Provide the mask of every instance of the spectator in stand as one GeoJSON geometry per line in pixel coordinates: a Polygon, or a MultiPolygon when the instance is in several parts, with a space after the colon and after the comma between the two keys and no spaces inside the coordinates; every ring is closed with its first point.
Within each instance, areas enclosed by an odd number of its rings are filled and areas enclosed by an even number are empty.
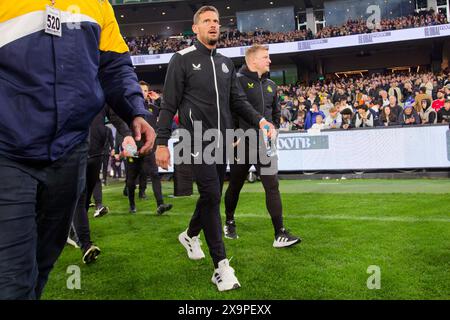
{"type": "MultiPolygon", "coordinates": [[[[271,32],[260,30],[253,32],[242,33],[235,29],[224,30],[220,35],[219,48],[243,46],[249,46],[255,43],[280,43],[307,40],[317,38],[326,38],[366,33],[377,31],[395,30],[407,28],[412,28],[432,25],[447,24],[446,16],[442,14],[427,13],[426,19],[417,15],[413,15],[391,19],[383,19],[380,23],[380,29],[371,30],[367,26],[365,20],[361,19],[347,21],[343,26],[327,26],[313,35],[311,30],[298,30],[286,32],[271,32]]],[[[143,54],[157,54],[175,52],[190,46],[194,38],[192,35],[179,35],[168,38],[164,38],[156,35],[147,35],[147,36],[132,38],[125,38],[131,53],[134,55],[143,54]]],[[[389,87],[386,82],[382,82],[382,88],[387,91],[389,87]]],[[[334,99],[332,103],[337,103],[334,99]]]]}
{"type": "Polygon", "coordinates": [[[323,96],[321,99],[320,109],[323,111],[326,116],[328,116],[329,113],[332,107],[333,109],[334,105],[331,103],[329,95],[323,96]]]}
{"type": "Polygon", "coordinates": [[[335,104],[343,99],[345,99],[346,102],[347,100],[347,96],[343,88],[339,88],[338,87],[337,92],[335,92],[332,98],[332,103],[335,104]]]}
{"type": "Polygon", "coordinates": [[[437,122],[440,123],[445,124],[449,124],[450,122],[450,99],[449,99],[445,101],[444,107],[439,110],[437,114],[438,119],[437,122]]]}
{"type": "Polygon", "coordinates": [[[368,107],[364,104],[362,104],[357,107],[357,111],[353,117],[352,122],[352,127],[357,128],[368,127],[372,127],[374,126],[372,114],[368,111],[368,107]]]}
{"type": "Polygon", "coordinates": [[[422,81],[422,86],[425,87],[426,91],[426,94],[431,97],[432,97],[433,85],[433,84],[430,79],[427,75],[424,75],[422,81]]]}
{"type": "Polygon", "coordinates": [[[292,130],[304,130],[305,126],[305,118],[306,112],[303,110],[299,110],[297,114],[297,118],[296,119],[293,123],[291,129],[292,130]]]}
{"type": "Polygon", "coordinates": [[[321,116],[320,114],[316,116],[316,121],[312,126],[310,129],[314,130],[319,131],[324,129],[324,124],[322,114],[321,116]]]}
{"type": "Polygon", "coordinates": [[[369,96],[374,97],[378,97],[379,95],[380,90],[381,90],[378,86],[376,81],[372,81],[374,82],[371,82],[370,87],[367,93],[369,96]]]}
{"type": "Polygon", "coordinates": [[[312,105],[310,101],[305,99],[305,97],[300,95],[299,100],[300,105],[304,105],[306,109],[306,111],[309,111],[310,110],[312,105]]]}
{"type": "Polygon", "coordinates": [[[389,105],[390,103],[387,92],[388,91],[382,90],[379,93],[379,95],[382,101],[382,105],[383,107],[389,105]]]}
{"type": "Polygon", "coordinates": [[[447,83],[444,90],[445,90],[445,94],[446,100],[449,99],[450,99],[450,83],[447,83]]]}
{"type": "Polygon", "coordinates": [[[426,93],[426,89],[424,85],[423,87],[420,87],[419,92],[420,93],[416,95],[415,100],[415,109],[418,113],[422,109],[422,105],[421,102],[423,99],[427,99],[431,101],[432,101],[432,97],[426,93]]]}
{"type": "Polygon", "coordinates": [[[422,124],[436,124],[437,122],[437,113],[431,106],[431,100],[427,99],[422,99],[421,104],[422,108],[419,112],[420,119],[421,117],[422,124]]]}
{"type": "Polygon", "coordinates": [[[380,120],[380,111],[381,101],[379,100],[374,100],[369,109],[369,112],[372,114],[373,118],[373,123],[375,127],[381,125],[380,120]]]}
{"type": "Polygon", "coordinates": [[[324,113],[322,111],[321,112],[317,103],[313,103],[312,106],[311,110],[307,113],[305,123],[305,129],[307,130],[311,128],[312,127],[316,120],[317,115],[321,115],[322,119],[326,118],[325,117],[324,113]]]}
{"type": "Polygon", "coordinates": [[[342,115],[339,113],[337,108],[336,107],[332,107],[329,111],[329,115],[325,118],[324,129],[337,129],[341,127],[342,121],[342,115]]]}
{"type": "Polygon", "coordinates": [[[292,118],[292,115],[290,111],[286,106],[287,105],[283,103],[279,106],[281,106],[281,112],[280,116],[285,118],[286,120],[290,122],[292,118]]]}
{"type": "Polygon", "coordinates": [[[342,116],[342,121],[341,128],[345,130],[352,128],[352,121],[353,113],[351,109],[352,108],[345,108],[340,112],[342,116]]]}
{"type": "Polygon", "coordinates": [[[442,89],[437,92],[437,98],[432,104],[432,108],[437,112],[444,106],[445,100],[445,96],[444,89],[443,91],[442,89]]]}
{"type": "Polygon", "coordinates": [[[402,101],[406,101],[410,99],[414,99],[415,96],[414,91],[412,85],[413,84],[409,81],[406,81],[403,88],[402,93],[403,98],[404,100],[402,101]]]}
{"type": "Polygon", "coordinates": [[[413,107],[413,103],[409,101],[407,102],[406,102],[403,110],[400,115],[399,123],[402,125],[414,125],[421,124],[420,118],[419,116],[413,107]]]}
{"type": "Polygon", "coordinates": [[[398,125],[398,119],[396,115],[392,112],[390,106],[386,106],[382,109],[380,119],[380,125],[383,126],[393,126],[398,125]]]}
{"type": "Polygon", "coordinates": [[[395,115],[398,120],[402,111],[402,107],[401,107],[397,104],[397,100],[395,96],[390,96],[389,99],[389,106],[391,110],[391,112],[395,114],[395,115]]]}
{"type": "MultiPolygon", "coordinates": [[[[291,129],[291,123],[289,119],[290,117],[290,113],[288,112],[281,112],[280,121],[280,125],[279,130],[282,131],[290,131],[291,129]]],[[[289,110],[285,109],[283,109],[287,111],[289,110]]]]}
{"type": "Polygon", "coordinates": [[[345,109],[346,108],[352,109],[351,105],[349,105],[347,100],[348,99],[344,98],[340,101],[340,103],[338,107],[339,112],[345,109]]]}
{"type": "Polygon", "coordinates": [[[320,99],[317,95],[314,89],[310,90],[310,91],[308,95],[308,99],[306,99],[310,102],[311,106],[314,104],[316,104],[318,107],[320,104],[320,99]]]}
{"type": "Polygon", "coordinates": [[[299,109],[299,101],[297,97],[296,96],[293,100],[293,104],[291,112],[291,115],[292,119],[296,119],[297,118],[297,114],[299,109]]]}
{"type": "Polygon", "coordinates": [[[398,87],[398,83],[399,82],[395,81],[391,84],[391,86],[388,92],[389,96],[395,96],[396,98],[396,100],[401,107],[402,103],[402,94],[400,88],[398,87]]]}

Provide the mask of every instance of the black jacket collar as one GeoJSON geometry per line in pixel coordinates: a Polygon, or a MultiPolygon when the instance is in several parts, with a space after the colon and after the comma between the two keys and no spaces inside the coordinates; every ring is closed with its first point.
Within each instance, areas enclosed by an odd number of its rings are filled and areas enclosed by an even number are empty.
{"type": "Polygon", "coordinates": [[[245,64],[240,68],[239,73],[240,73],[256,81],[262,80],[260,81],[262,81],[266,80],[268,77],[268,73],[264,73],[261,77],[261,79],[260,79],[258,74],[259,73],[250,71],[246,65],[245,64]]]}
{"type": "Polygon", "coordinates": [[[217,50],[215,49],[209,49],[199,41],[197,39],[194,44],[198,51],[199,50],[201,52],[206,54],[210,56],[215,56],[217,52],[217,50]]]}

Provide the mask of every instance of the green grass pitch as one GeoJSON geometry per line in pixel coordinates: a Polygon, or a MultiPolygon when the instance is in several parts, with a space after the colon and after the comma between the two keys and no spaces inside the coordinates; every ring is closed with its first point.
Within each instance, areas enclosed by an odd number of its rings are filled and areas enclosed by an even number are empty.
{"type": "Polygon", "coordinates": [[[431,180],[417,179],[413,180],[362,180],[280,181],[285,225],[290,231],[304,239],[300,245],[285,249],[273,249],[273,229],[265,205],[265,198],[261,183],[245,184],[235,216],[239,240],[225,240],[227,254],[243,288],[220,294],[211,282],[213,267],[203,235],[201,237],[207,258],[202,261],[190,261],[176,237],[185,229],[195,206],[197,196],[173,199],[166,196],[172,194],[173,186],[171,182],[162,183],[166,201],[175,206],[167,215],[157,216],[150,184],[147,192],[150,200],[137,202],[138,213],[134,216],[128,213],[128,201],[122,194],[123,183],[114,183],[104,188],[104,203],[110,207],[110,214],[95,220],[89,212],[93,241],[103,250],[97,261],[90,265],[82,265],[81,250],[66,246],[51,275],[42,299],[268,299],[450,299],[450,180],[442,179],[431,180]],[[67,282],[71,274],[66,271],[72,264],[80,267],[81,289],[67,289],[67,282]],[[366,271],[372,264],[380,268],[380,289],[368,289],[367,281],[371,274],[366,271]]]}

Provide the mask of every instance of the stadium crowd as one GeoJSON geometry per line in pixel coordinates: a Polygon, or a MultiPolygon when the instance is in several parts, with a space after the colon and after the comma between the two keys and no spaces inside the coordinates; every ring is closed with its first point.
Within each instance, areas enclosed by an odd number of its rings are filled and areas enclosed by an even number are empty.
{"type": "MultiPolygon", "coordinates": [[[[222,48],[244,46],[250,46],[254,44],[263,44],[292,42],[323,38],[327,38],[351,35],[411,28],[444,24],[448,23],[445,15],[428,11],[430,12],[389,19],[382,19],[379,25],[372,29],[367,26],[367,21],[363,19],[353,20],[348,20],[343,26],[327,26],[320,30],[315,34],[309,29],[291,31],[289,32],[272,32],[261,30],[257,30],[254,32],[241,32],[236,29],[231,29],[221,32],[221,37],[217,47],[222,48]]],[[[195,38],[195,35],[179,35],[166,38],[156,35],[148,35],[141,37],[124,37],[130,49],[131,55],[163,54],[176,52],[190,46],[195,38]]]]}
{"type": "Polygon", "coordinates": [[[326,81],[319,81],[308,86],[300,84],[280,86],[278,92],[281,108],[281,130],[338,129],[346,129],[364,127],[450,123],[450,78],[447,72],[442,74],[424,73],[390,74],[386,75],[374,74],[368,77],[334,79],[326,81]]]}

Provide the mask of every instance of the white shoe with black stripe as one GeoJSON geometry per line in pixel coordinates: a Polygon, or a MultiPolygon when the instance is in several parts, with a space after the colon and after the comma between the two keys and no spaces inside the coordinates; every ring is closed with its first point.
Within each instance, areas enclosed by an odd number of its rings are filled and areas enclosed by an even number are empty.
{"type": "Polygon", "coordinates": [[[199,260],[205,258],[205,255],[201,248],[201,244],[199,239],[200,235],[192,237],[192,238],[187,235],[187,230],[180,234],[178,238],[180,242],[185,248],[187,252],[189,259],[195,260],[199,260]]]}
{"type": "Polygon", "coordinates": [[[229,265],[229,259],[222,259],[218,264],[218,268],[214,270],[214,272],[211,281],[216,284],[219,291],[224,291],[236,289],[240,288],[241,286],[239,282],[234,273],[234,269],[229,265]]]}
{"type": "Polygon", "coordinates": [[[273,247],[278,248],[288,247],[292,246],[301,242],[301,239],[290,234],[285,228],[281,229],[279,233],[277,234],[273,243],[273,247]]]}

